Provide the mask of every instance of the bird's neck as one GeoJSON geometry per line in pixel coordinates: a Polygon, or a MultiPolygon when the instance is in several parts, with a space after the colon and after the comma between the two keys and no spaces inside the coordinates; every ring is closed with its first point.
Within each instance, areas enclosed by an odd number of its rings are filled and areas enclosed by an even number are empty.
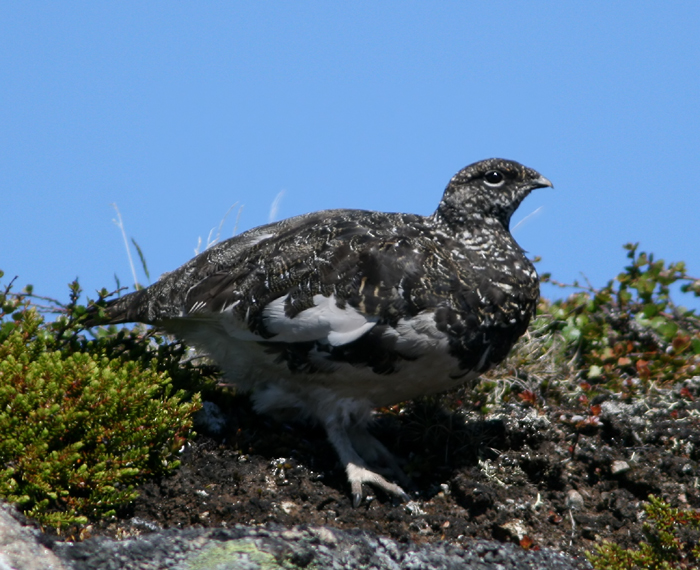
{"type": "Polygon", "coordinates": [[[446,202],[441,202],[438,208],[431,217],[436,226],[443,228],[453,234],[458,235],[464,233],[470,234],[493,231],[498,232],[509,232],[510,216],[485,212],[473,211],[468,211],[462,208],[456,208],[446,202]]]}
{"type": "MultiPolygon", "coordinates": [[[[503,274],[518,275],[517,281],[527,282],[529,279],[536,278],[535,270],[525,254],[509,232],[507,224],[509,220],[504,220],[490,216],[478,216],[470,215],[467,220],[460,217],[450,217],[450,211],[446,217],[443,211],[439,210],[431,217],[437,229],[460,243],[462,247],[462,253],[471,265],[477,266],[483,261],[498,261],[503,267],[503,274]]],[[[493,271],[501,273],[497,266],[493,271]]]]}

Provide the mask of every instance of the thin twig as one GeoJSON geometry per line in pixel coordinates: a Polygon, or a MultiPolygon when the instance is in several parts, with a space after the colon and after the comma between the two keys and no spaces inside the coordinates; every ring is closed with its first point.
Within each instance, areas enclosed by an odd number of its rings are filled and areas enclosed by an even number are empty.
{"type": "Polygon", "coordinates": [[[117,214],[118,220],[113,220],[113,221],[121,231],[129,262],[132,273],[134,284],[135,289],[139,289],[139,286],[136,274],[135,268],[130,250],[129,245],[124,226],[123,222],[122,217],[116,203],[111,204],[115,210],[117,214]]]}
{"type": "Polygon", "coordinates": [[[277,217],[279,206],[283,197],[286,192],[283,188],[276,196],[273,201],[270,208],[268,220],[270,224],[275,221],[277,217]]]}
{"type": "Polygon", "coordinates": [[[524,223],[529,219],[537,214],[542,208],[542,206],[538,207],[534,211],[527,215],[518,222],[511,231],[513,232],[524,223]]]}
{"type": "Polygon", "coordinates": [[[245,205],[241,205],[237,214],[236,221],[234,226],[233,233],[232,235],[236,235],[242,211],[245,205]]]}
{"type": "MultiPolygon", "coordinates": [[[[232,210],[239,202],[235,202],[235,203],[231,205],[221,220],[217,228],[212,228],[209,232],[207,237],[206,244],[204,250],[208,249],[214,245],[219,242],[221,236],[222,228],[225,222],[232,210]],[[215,229],[216,229],[216,233],[212,240],[212,234],[214,233],[215,229]]],[[[199,239],[198,237],[198,242],[197,246],[195,250],[195,254],[198,254],[202,244],[201,236],[199,239]]],[[[239,215],[240,217],[240,212],[241,207],[239,210],[239,215]]],[[[237,218],[236,225],[237,226],[238,219],[237,218]]],[[[235,233],[235,227],[234,229],[234,235],[235,233]]]]}
{"type": "MultiPolygon", "coordinates": [[[[232,204],[225,214],[223,218],[222,218],[218,227],[217,233],[214,241],[211,245],[218,242],[220,238],[223,225],[225,221],[228,217],[233,208],[238,204],[238,202],[234,202],[236,203],[232,204]]],[[[209,246],[208,244],[207,249],[209,246]]]]}

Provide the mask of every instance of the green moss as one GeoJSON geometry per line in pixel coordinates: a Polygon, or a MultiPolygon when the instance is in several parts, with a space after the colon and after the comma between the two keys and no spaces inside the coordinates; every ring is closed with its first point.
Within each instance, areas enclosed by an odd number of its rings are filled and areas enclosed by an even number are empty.
{"type": "Polygon", "coordinates": [[[260,549],[254,540],[247,539],[228,541],[219,546],[211,547],[186,563],[186,567],[191,570],[196,570],[214,568],[228,569],[243,568],[258,568],[262,570],[285,569],[292,569],[297,567],[285,561],[280,562],[271,554],[260,549]]]}

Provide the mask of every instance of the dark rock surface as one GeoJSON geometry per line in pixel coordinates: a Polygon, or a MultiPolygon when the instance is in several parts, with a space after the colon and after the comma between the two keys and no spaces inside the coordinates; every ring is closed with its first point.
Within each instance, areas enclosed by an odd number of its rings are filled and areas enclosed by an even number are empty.
{"type": "Polygon", "coordinates": [[[56,552],[75,570],[150,569],[162,568],[183,569],[216,569],[313,568],[318,570],[368,568],[392,570],[405,569],[523,570],[527,569],[571,570],[589,568],[585,564],[553,551],[528,552],[515,545],[482,540],[471,541],[466,548],[442,543],[430,545],[402,544],[387,538],[378,537],[362,531],[348,532],[319,527],[283,529],[279,528],[253,528],[240,526],[232,529],[211,529],[167,530],[137,539],[120,540],[94,539],[73,545],[61,544],[56,552]]]}
{"type": "Polygon", "coordinates": [[[255,528],[239,525],[231,529],[171,529],[122,540],[98,537],[79,542],[58,542],[43,534],[13,509],[4,505],[0,510],[0,568],[18,570],[114,570],[199,569],[203,570],[297,568],[332,569],[375,568],[379,570],[409,569],[522,570],[527,569],[560,570],[581,570],[589,567],[583,562],[551,550],[527,551],[513,544],[482,540],[473,540],[462,546],[441,542],[434,544],[404,544],[362,531],[342,531],[325,527],[255,528]]]}

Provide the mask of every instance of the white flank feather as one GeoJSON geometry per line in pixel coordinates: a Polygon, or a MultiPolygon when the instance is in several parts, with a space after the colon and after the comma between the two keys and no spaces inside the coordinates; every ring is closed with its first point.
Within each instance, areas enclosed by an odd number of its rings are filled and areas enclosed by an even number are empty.
{"type": "Polygon", "coordinates": [[[433,311],[427,311],[408,319],[403,318],[399,320],[395,328],[388,328],[385,334],[395,336],[396,340],[395,348],[398,353],[412,358],[433,352],[447,352],[448,344],[448,336],[436,328],[433,311]]]}
{"type": "Polygon", "coordinates": [[[375,326],[377,319],[372,317],[368,317],[346,304],[345,309],[337,306],[334,294],[328,297],[318,294],[313,297],[315,306],[305,310],[291,318],[286,316],[284,307],[287,297],[281,297],[268,304],[263,313],[266,327],[271,332],[277,334],[269,341],[276,342],[300,342],[317,341],[335,346],[346,344],[356,340],[375,326]]]}

